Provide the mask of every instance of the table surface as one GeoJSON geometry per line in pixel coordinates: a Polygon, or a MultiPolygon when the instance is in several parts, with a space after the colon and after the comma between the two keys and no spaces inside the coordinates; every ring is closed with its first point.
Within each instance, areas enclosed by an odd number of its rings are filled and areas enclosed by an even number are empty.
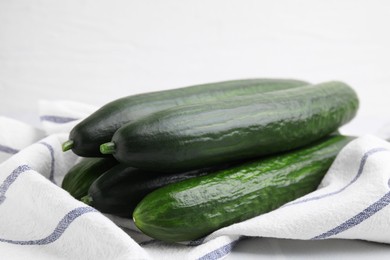
{"type": "MultiPolygon", "coordinates": [[[[353,121],[342,129],[343,133],[356,135],[375,134],[390,121],[390,48],[390,36],[388,32],[390,21],[390,1],[383,0],[363,1],[350,0],[338,1],[285,0],[277,1],[256,0],[208,1],[204,0],[182,1],[178,0],[156,1],[152,4],[148,1],[93,1],[87,0],[51,1],[5,0],[0,2],[0,114],[39,126],[37,101],[41,99],[58,100],[64,99],[85,102],[99,106],[109,101],[126,95],[172,88],[222,80],[259,77],[278,77],[303,79],[315,83],[336,79],[349,83],[357,92],[361,101],[359,113],[353,121]]],[[[389,258],[390,246],[360,241],[329,240],[325,241],[300,241],[260,238],[241,241],[226,259],[314,259],[364,259],[372,257],[376,259],[389,258]]]]}

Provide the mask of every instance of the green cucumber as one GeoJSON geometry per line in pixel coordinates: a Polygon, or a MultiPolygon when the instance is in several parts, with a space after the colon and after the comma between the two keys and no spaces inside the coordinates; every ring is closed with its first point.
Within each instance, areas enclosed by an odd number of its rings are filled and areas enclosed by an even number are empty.
{"type": "Polygon", "coordinates": [[[122,98],[111,102],[105,105],[82,121],[71,130],[68,141],[63,144],[63,151],[71,149],[79,156],[90,157],[101,157],[102,155],[99,151],[100,144],[110,141],[115,131],[124,124],[130,122],[135,121],[144,116],[162,110],[180,105],[194,104],[225,99],[236,96],[242,96],[279,90],[298,87],[309,84],[303,81],[287,79],[247,79],[245,80],[237,80],[213,83],[157,92],[135,95],[122,98]]]}
{"type": "Polygon", "coordinates": [[[69,192],[73,197],[79,200],[88,193],[88,189],[93,182],[106,171],[114,166],[119,163],[113,158],[111,157],[109,158],[84,158],[78,163],[71,168],[65,176],[62,182],[62,188],[69,192]]]}
{"type": "Polygon", "coordinates": [[[191,178],[205,175],[210,172],[218,170],[216,168],[182,173],[166,174],[162,174],[159,172],[147,172],[120,164],[107,171],[101,176],[93,182],[88,191],[88,195],[82,198],[83,202],[95,208],[101,212],[123,217],[132,217],[132,214],[136,206],[146,195],[155,190],[166,185],[191,178]]]}
{"type": "Polygon", "coordinates": [[[198,239],[220,228],[263,214],[279,207],[288,202],[314,191],[317,187],[338,153],[353,138],[338,135],[329,137],[303,148],[251,162],[203,176],[194,178],[165,186],[147,195],[138,205],[133,214],[135,225],[145,234],[157,239],[170,242],[180,242],[198,239]]]}
{"type": "Polygon", "coordinates": [[[358,110],[358,98],[353,90],[347,85],[341,82],[328,82],[322,84],[266,93],[249,97],[234,99],[227,101],[177,107],[158,112],[131,123],[125,125],[116,131],[111,142],[101,145],[101,152],[108,154],[112,153],[117,160],[132,167],[146,170],[170,172],[178,172],[202,168],[234,161],[247,159],[289,150],[306,145],[333,132],[353,118],[358,110]]]}

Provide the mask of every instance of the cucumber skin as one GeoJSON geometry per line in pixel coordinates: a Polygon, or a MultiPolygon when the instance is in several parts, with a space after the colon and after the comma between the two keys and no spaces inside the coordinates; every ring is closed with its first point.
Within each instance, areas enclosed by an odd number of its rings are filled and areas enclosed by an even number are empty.
{"type": "Polygon", "coordinates": [[[166,185],[188,179],[205,175],[218,169],[226,168],[229,166],[194,171],[182,173],[166,174],[162,174],[159,172],[150,172],[144,171],[121,164],[119,164],[106,172],[93,182],[88,191],[89,205],[104,213],[112,214],[117,216],[131,218],[134,210],[137,205],[146,195],[155,190],[166,185]]]}
{"type": "Polygon", "coordinates": [[[244,164],[240,166],[173,184],[168,185],[149,194],[139,203],[133,214],[135,224],[142,232],[154,238],[169,242],[179,242],[193,240],[205,236],[218,229],[265,213],[277,208],[288,202],[314,191],[317,187],[338,153],[353,137],[331,136],[312,145],[283,154],[244,164]]]}
{"type": "Polygon", "coordinates": [[[235,96],[240,96],[298,87],[309,84],[303,81],[288,79],[248,79],[244,80],[238,80],[219,82],[163,91],[142,94],[125,97],[111,102],[105,105],[75,126],[70,132],[69,139],[74,141],[72,151],[79,156],[88,157],[103,157],[99,150],[100,144],[110,141],[116,130],[124,124],[161,110],[173,107],[180,105],[193,104],[220,100],[235,96]]]}
{"type": "Polygon", "coordinates": [[[356,114],[358,106],[358,99],[355,92],[348,86],[341,82],[328,82],[315,86],[311,86],[266,93],[260,95],[228,101],[178,107],[158,112],[134,122],[125,125],[115,132],[112,141],[115,145],[114,157],[120,162],[139,169],[167,172],[179,172],[221,164],[238,160],[247,159],[289,150],[306,145],[337,130],[342,125],[351,120],[356,114]]]}
{"type": "Polygon", "coordinates": [[[88,193],[88,190],[93,182],[106,171],[114,166],[118,163],[114,158],[110,157],[108,158],[85,158],[71,168],[65,176],[62,182],[61,187],[65,190],[69,192],[73,197],[79,200],[88,193]]]}

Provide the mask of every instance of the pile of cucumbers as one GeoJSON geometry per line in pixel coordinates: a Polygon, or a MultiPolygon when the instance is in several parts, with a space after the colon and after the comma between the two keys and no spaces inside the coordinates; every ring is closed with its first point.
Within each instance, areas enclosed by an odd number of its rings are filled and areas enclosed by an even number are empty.
{"type": "Polygon", "coordinates": [[[69,171],[63,180],[62,187],[75,197],[103,212],[131,219],[140,230],[151,237],[168,242],[180,242],[198,239],[218,229],[265,213],[315,190],[340,150],[354,138],[337,133],[338,128],[353,119],[357,112],[359,103],[357,95],[352,88],[342,82],[334,81],[313,85],[303,81],[288,79],[247,79],[213,83],[125,97],[106,104],[73,128],[67,141],[63,145],[63,151],[70,150],[84,158],[69,171]]]}

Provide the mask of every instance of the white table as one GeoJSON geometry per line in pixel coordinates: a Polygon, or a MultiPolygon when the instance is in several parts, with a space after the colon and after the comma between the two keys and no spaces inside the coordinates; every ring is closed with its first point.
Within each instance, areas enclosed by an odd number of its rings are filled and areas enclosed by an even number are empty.
{"type": "MultiPolygon", "coordinates": [[[[289,1],[221,0],[211,1],[201,0],[184,2],[179,0],[155,1],[50,1],[5,0],[0,2],[0,114],[12,117],[39,126],[37,107],[37,99],[69,99],[99,105],[122,96],[137,93],[177,87],[199,83],[247,77],[284,77],[304,79],[315,83],[335,79],[347,82],[355,88],[361,98],[361,107],[357,117],[352,123],[343,128],[343,133],[360,135],[376,133],[390,118],[390,36],[389,32],[390,16],[390,2],[385,0],[363,1],[348,0],[342,1],[322,1],[300,0],[289,1]]],[[[360,241],[299,241],[258,238],[241,241],[227,259],[335,259],[339,258],[348,259],[387,259],[390,252],[390,246],[360,241]]]]}

